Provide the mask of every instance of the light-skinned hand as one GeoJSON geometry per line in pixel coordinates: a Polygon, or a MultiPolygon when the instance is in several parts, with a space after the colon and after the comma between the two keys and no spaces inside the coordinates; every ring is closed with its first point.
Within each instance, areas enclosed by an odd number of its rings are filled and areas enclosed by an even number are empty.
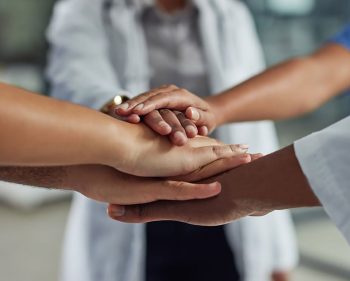
{"type": "Polygon", "coordinates": [[[225,145],[212,138],[199,136],[188,141],[184,146],[176,146],[169,142],[167,138],[156,133],[146,126],[142,124],[131,124],[125,123],[122,131],[119,125],[114,134],[112,132],[110,143],[106,148],[106,152],[110,151],[114,147],[115,149],[114,141],[119,143],[118,151],[118,160],[112,152],[109,155],[104,164],[111,166],[123,172],[137,176],[154,177],[167,177],[185,175],[203,167],[217,160],[226,158],[237,157],[247,152],[249,146],[243,145],[225,145]]]}
{"type": "Polygon", "coordinates": [[[129,175],[116,170],[111,167],[99,165],[92,165],[72,166],[66,169],[68,177],[64,185],[82,194],[91,199],[103,202],[108,202],[121,205],[142,204],[152,202],[159,200],[175,200],[180,201],[184,200],[203,199],[215,196],[221,192],[221,185],[218,181],[213,181],[206,183],[191,183],[197,181],[202,178],[206,178],[246,163],[251,162],[251,156],[248,154],[243,154],[237,157],[231,157],[217,160],[180,178],[163,179],[157,178],[145,178],[129,175]]]}

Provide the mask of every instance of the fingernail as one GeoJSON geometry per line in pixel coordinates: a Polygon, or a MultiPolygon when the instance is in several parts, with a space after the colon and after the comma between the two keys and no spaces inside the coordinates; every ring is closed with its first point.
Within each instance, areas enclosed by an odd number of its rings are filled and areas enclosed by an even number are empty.
{"type": "Polygon", "coordinates": [[[144,104],[142,103],[138,105],[133,109],[137,111],[138,110],[142,110],[144,106],[144,104]]]}
{"type": "Polygon", "coordinates": [[[190,109],[191,111],[192,120],[196,121],[199,120],[200,117],[198,111],[192,108],[190,109]]]}
{"type": "Polygon", "coordinates": [[[164,121],[160,121],[158,124],[161,128],[165,130],[166,128],[166,132],[163,132],[169,134],[170,134],[172,130],[170,125],[168,124],[164,121]]]}
{"type": "Polygon", "coordinates": [[[218,182],[213,182],[215,183],[211,183],[208,185],[208,189],[211,191],[217,190],[218,188],[219,186],[220,188],[220,183],[218,182]]]}
{"type": "Polygon", "coordinates": [[[238,150],[237,151],[241,153],[245,153],[248,152],[248,148],[238,148],[238,150]]]}
{"type": "Polygon", "coordinates": [[[170,126],[164,121],[161,121],[157,124],[159,124],[159,126],[165,128],[170,126]]]}
{"type": "Polygon", "coordinates": [[[185,129],[188,134],[195,136],[197,133],[197,131],[195,127],[190,125],[188,127],[187,125],[185,129]]]}
{"type": "Polygon", "coordinates": [[[200,131],[201,135],[206,136],[208,135],[209,131],[207,127],[206,126],[202,126],[200,129],[200,131]]]}
{"type": "Polygon", "coordinates": [[[186,142],[186,137],[182,132],[178,131],[176,133],[175,131],[174,138],[175,140],[182,143],[186,142]]]}
{"type": "Polygon", "coordinates": [[[245,153],[249,150],[248,149],[247,147],[243,145],[244,146],[238,145],[230,145],[231,148],[233,152],[239,153],[243,154],[241,153],[245,153]]]}
{"type": "Polygon", "coordinates": [[[245,144],[239,144],[238,147],[242,149],[249,149],[249,145],[245,144]]]}
{"type": "Polygon", "coordinates": [[[110,207],[109,214],[113,217],[120,217],[125,215],[125,207],[123,206],[119,206],[113,205],[115,206],[110,207]]]}
{"type": "Polygon", "coordinates": [[[129,104],[127,103],[123,103],[119,105],[115,108],[118,109],[127,110],[129,108],[129,104]]]}

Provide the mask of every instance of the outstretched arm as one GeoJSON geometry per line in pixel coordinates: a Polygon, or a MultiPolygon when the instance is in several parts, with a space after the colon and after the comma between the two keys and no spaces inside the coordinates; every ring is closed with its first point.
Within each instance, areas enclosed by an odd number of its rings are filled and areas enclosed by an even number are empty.
{"type": "Polygon", "coordinates": [[[0,126],[1,130],[0,157],[0,166],[52,166],[86,164],[98,164],[107,165],[127,173],[140,176],[175,176],[188,174],[220,159],[238,157],[247,151],[247,147],[235,145],[223,145],[212,139],[202,137],[193,139],[181,147],[174,146],[164,137],[157,135],[143,125],[134,125],[123,122],[93,110],[69,103],[52,99],[31,93],[0,83],[0,126]]]}
{"type": "Polygon", "coordinates": [[[231,122],[270,119],[282,119],[297,116],[312,111],[333,97],[350,87],[350,51],[338,44],[329,44],[309,56],[293,59],[275,66],[245,82],[216,96],[203,100],[184,89],[180,89],[172,85],[159,88],[135,98],[117,108],[117,113],[121,115],[136,114],[143,115],[154,109],[165,108],[180,110],[185,112],[187,117],[195,121],[198,127],[207,126],[209,132],[219,125],[231,122]]]}
{"type": "MultiPolygon", "coordinates": [[[[92,165],[84,165],[80,166],[44,167],[0,167],[0,180],[39,187],[56,189],[71,190],[79,192],[91,199],[103,202],[112,202],[116,204],[137,204],[150,202],[163,199],[174,200],[184,200],[204,198],[216,195],[220,190],[220,184],[216,182],[209,184],[192,184],[187,182],[155,179],[147,178],[140,178],[122,173],[112,168],[106,166],[92,165]]],[[[225,163],[233,166],[232,159],[229,163],[225,163]]],[[[208,169],[206,173],[212,173],[208,169]]],[[[192,180],[196,179],[194,174],[192,180]]]]}
{"type": "Polygon", "coordinates": [[[290,146],[284,149],[243,166],[225,173],[215,178],[222,183],[222,191],[217,197],[199,201],[175,202],[164,201],[144,205],[126,206],[127,207],[113,205],[109,207],[109,213],[112,218],[124,222],[146,222],[160,220],[174,220],[199,225],[220,225],[250,215],[258,215],[265,214],[274,210],[299,207],[314,206],[318,206],[320,203],[313,193],[304,175],[296,158],[293,146],[290,146]],[[123,209],[124,216],[116,216],[123,209]]]}
{"type": "Polygon", "coordinates": [[[52,99],[39,95],[8,85],[0,83],[0,134],[1,138],[0,147],[0,165],[37,166],[67,165],[96,163],[105,164],[106,156],[113,151],[116,155],[115,160],[117,165],[117,156],[123,148],[117,146],[113,147],[107,141],[114,132],[113,125],[119,123],[122,130],[122,122],[116,121],[109,117],[90,109],[69,103],[52,99]]]}
{"type": "Polygon", "coordinates": [[[332,98],[350,87],[350,51],[341,46],[333,43],[322,48],[310,56],[300,58],[296,58],[271,68],[259,75],[238,86],[208,100],[214,111],[218,119],[218,124],[237,121],[248,121],[270,119],[274,120],[294,117],[314,110],[332,98]]]}

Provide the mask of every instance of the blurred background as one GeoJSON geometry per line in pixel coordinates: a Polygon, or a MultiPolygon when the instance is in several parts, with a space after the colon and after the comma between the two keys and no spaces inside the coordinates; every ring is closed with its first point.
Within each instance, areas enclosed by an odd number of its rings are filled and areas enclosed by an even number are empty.
{"type": "MultiPolygon", "coordinates": [[[[0,221],[1,225],[0,238],[0,280],[34,280],[39,281],[56,280],[58,273],[61,243],[70,203],[70,193],[36,190],[0,183],[0,221]]],[[[246,0],[255,17],[259,34],[262,41],[268,66],[294,56],[306,54],[320,46],[333,34],[340,30],[350,19],[350,0],[246,0]]],[[[47,46],[45,39],[45,32],[55,0],[0,0],[0,81],[11,83],[28,89],[46,94],[47,90],[44,74],[47,46]]],[[[296,225],[302,262],[292,278],[297,281],[350,280],[350,248],[321,209],[292,211],[296,225]]],[[[346,94],[335,99],[317,111],[300,118],[276,123],[282,147],[309,133],[322,128],[342,118],[350,113],[350,95],[346,94]]]]}

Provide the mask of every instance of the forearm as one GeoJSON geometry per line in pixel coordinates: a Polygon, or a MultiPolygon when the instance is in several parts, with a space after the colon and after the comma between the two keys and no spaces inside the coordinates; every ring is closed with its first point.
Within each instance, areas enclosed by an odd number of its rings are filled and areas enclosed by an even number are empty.
{"type": "Polygon", "coordinates": [[[117,137],[126,125],[121,122],[90,109],[69,103],[26,92],[27,91],[0,83],[0,125],[1,131],[0,156],[0,165],[16,166],[50,166],[84,164],[94,163],[99,164],[106,164],[104,160],[109,157],[114,156],[116,162],[122,151],[121,138],[117,137]]]}
{"type": "Polygon", "coordinates": [[[44,167],[0,167],[0,180],[2,181],[20,184],[29,186],[45,188],[51,189],[70,190],[81,192],[90,188],[93,191],[97,185],[101,193],[107,191],[111,181],[106,182],[105,174],[102,173],[96,177],[96,170],[104,171],[110,169],[117,174],[117,170],[100,165],[78,165],[74,166],[66,166],[44,167]]]}
{"type": "Polygon", "coordinates": [[[70,171],[70,167],[65,167],[60,167],[0,167],[0,180],[8,182],[16,183],[25,185],[41,187],[47,188],[64,189],[68,189],[73,186],[69,187],[68,180],[70,171]]]}
{"type": "Polygon", "coordinates": [[[284,209],[302,207],[317,206],[321,204],[313,193],[305,176],[302,171],[298,161],[296,158],[293,145],[281,150],[234,170],[224,175],[222,181],[223,187],[231,190],[231,195],[236,202],[240,202],[247,203],[251,208],[262,212],[280,209],[284,209]]]}
{"type": "Polygon", "coordinates": [[[350,87],[350,52],[342,47],[334,44],[331,44],[324,47],[317,52],[307,57],[297,59],[293,59],[278,65],[247,81],[227,91],[220,95],[212,97],[208,99],[216,112],[219,124],[238,121],[248,121],[270,119],[276,120],[293,117],[306,113],[315,109],[336,95],[350,87]]]}

